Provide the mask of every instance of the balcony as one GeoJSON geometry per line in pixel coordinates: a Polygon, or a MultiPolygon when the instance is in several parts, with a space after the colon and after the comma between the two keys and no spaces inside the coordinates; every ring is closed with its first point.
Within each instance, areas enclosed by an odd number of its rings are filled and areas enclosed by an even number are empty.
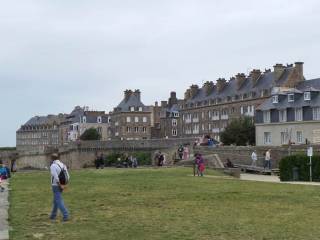
{"type": "Polygon", "coordinates": [[[229,119],[228,115],[221,115],[221,119],[224,120],[228,120],[229,119]]]}
{"type": "Polygon", "coordinates": [[[212,120],[220,120],[220,117],[218,116],[212,116],[212,120]]]}

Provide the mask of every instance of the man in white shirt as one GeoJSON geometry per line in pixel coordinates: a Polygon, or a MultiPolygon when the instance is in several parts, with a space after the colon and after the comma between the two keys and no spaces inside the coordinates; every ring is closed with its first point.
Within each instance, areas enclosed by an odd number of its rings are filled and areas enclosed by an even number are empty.
{"type": "Polygon", "coordinates": [[[63,216],[63,221],[68,221],[69,219],[69,215],[68,211],[65,206],[64,203],[62,196],[62,192],[65,186],[60,183],[59,176],[60,172],[64,169],[66,173],[67,177],[66,175],[67,180],[69,180],[69,174],[67,170],[67,168],[59,159],[59,155],[55,153],[56,154],[52,154],[51,159],[52,159],[52,163],[50,167],[51,178],[51,182],[53,194],[53,206],[52,211],[50,217],[51,221],[56,219],[58,209],[60,210],[63,216]]]}
{"type": "Polygon", "coordinates": [[[257,163],[257,156],[256,151],[255,149],[252,153],[251,157],[252,161],[252,162],[251,166],[256,167],[257,166],[256,161],[257,163]]]}

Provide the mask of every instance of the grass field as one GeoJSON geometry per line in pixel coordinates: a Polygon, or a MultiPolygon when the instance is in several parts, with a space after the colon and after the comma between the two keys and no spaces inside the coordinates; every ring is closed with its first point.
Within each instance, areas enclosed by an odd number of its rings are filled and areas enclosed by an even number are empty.
{"type": "Polygon", "coordinates": [[[125,169],[83,170],[71,172],[71,183],[68,190],[64,194],[65,202],[71,213],[71,221],[66,223],[60,221],[50,222],[48,218],[51,208],[52,194],[50,188],[50,178],[48,172],[18,173],[12,178],[10,198],[10,239],[84,239],[88,240],[105,239],[165,239],[169,240],[178,239],[184,240],[193,239],[262,239],[320,239],[320,188],[316,186],[308,186],[252,182],[226,179],[211,171],[206,173],[210,175],[218,175],[210,177],[191,177],[191,169],[185,168],[170,168],[168,169],[125,169]]]}

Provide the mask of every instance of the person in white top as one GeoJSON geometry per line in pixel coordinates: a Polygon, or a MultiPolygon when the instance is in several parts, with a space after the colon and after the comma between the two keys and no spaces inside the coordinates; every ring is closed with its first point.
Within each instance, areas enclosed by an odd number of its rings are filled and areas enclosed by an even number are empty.
{"type": "Polygon", "coordinates": [[[55,153],[56,154],[52,154],[51,159],[52,159],[52,163],[50,167],[51,179],[51,183],[53,194],[53,207],[50,216],[51,221],[56,219],[58,209],[60,210],[63,216],[63,221],[68,221],[69,219],[69,214],[67,209],[64,204],[64,202],[62,196],[62,192],[65,186],[61,184],[59,179],[59,175],[61,171],[65,170],[67,181],[70,177],[66,167],[59,159],[59,155],[55,153]]]}
{"type": "Polygon", "coordinates": [[[264,169],[269,168],[267,169],[271,169],[271,149],[268,149],[265,154],[265,158],[264,169]]]}
{"type": "Polygon", "coordinates": [[[251,157],[252,161],[252,162],[251,166],[256,167],[257,165],[257,156],[256,151],[255,149],[252,153],[251,157]]]}

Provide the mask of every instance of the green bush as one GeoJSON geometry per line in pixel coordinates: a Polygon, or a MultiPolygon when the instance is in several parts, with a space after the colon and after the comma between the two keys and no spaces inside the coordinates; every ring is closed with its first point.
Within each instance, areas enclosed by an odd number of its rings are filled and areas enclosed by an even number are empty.
{"type": "MultiPolygon", "coordinates": [[[[285,157],[281,160],[279,164],[280,174],[280,180],[283,181],[290,181],[294,180],[293,177],[293,168],[297,168],[298,170],[298,180],[301,181],[309,181],[310,176],[309,171],[309,157],[301,154],[302,155],[294,155],[285,157]]],[[[320,156],[317,155],[312,157],[312,180],[315,181],[320,181],[320,156]]]]}
{"type": "Polygon", "coordinates": [[[114,153],[107,155],[104,160],[105,166],[116,166],[118,163],[118,158],[120,158],[122,164],[125,160],[126,162],[126,157],[132,155],[132,156],[137,158],[138,163],[138,167],[140,165],[150,165],[152,164],[151,157],[151,153],[147,152],[135,152],[131,154],[128,154],[127,156],[123,153],[118,152],[114,152],[114,153]]]}
{"type": "Polygon", "coordinates": [[[147,152],[136,152],[132,155],[137,158],[138,164],[139,165],[151,165],[152,163],[151,157],[151,153],[147,152]]]}

